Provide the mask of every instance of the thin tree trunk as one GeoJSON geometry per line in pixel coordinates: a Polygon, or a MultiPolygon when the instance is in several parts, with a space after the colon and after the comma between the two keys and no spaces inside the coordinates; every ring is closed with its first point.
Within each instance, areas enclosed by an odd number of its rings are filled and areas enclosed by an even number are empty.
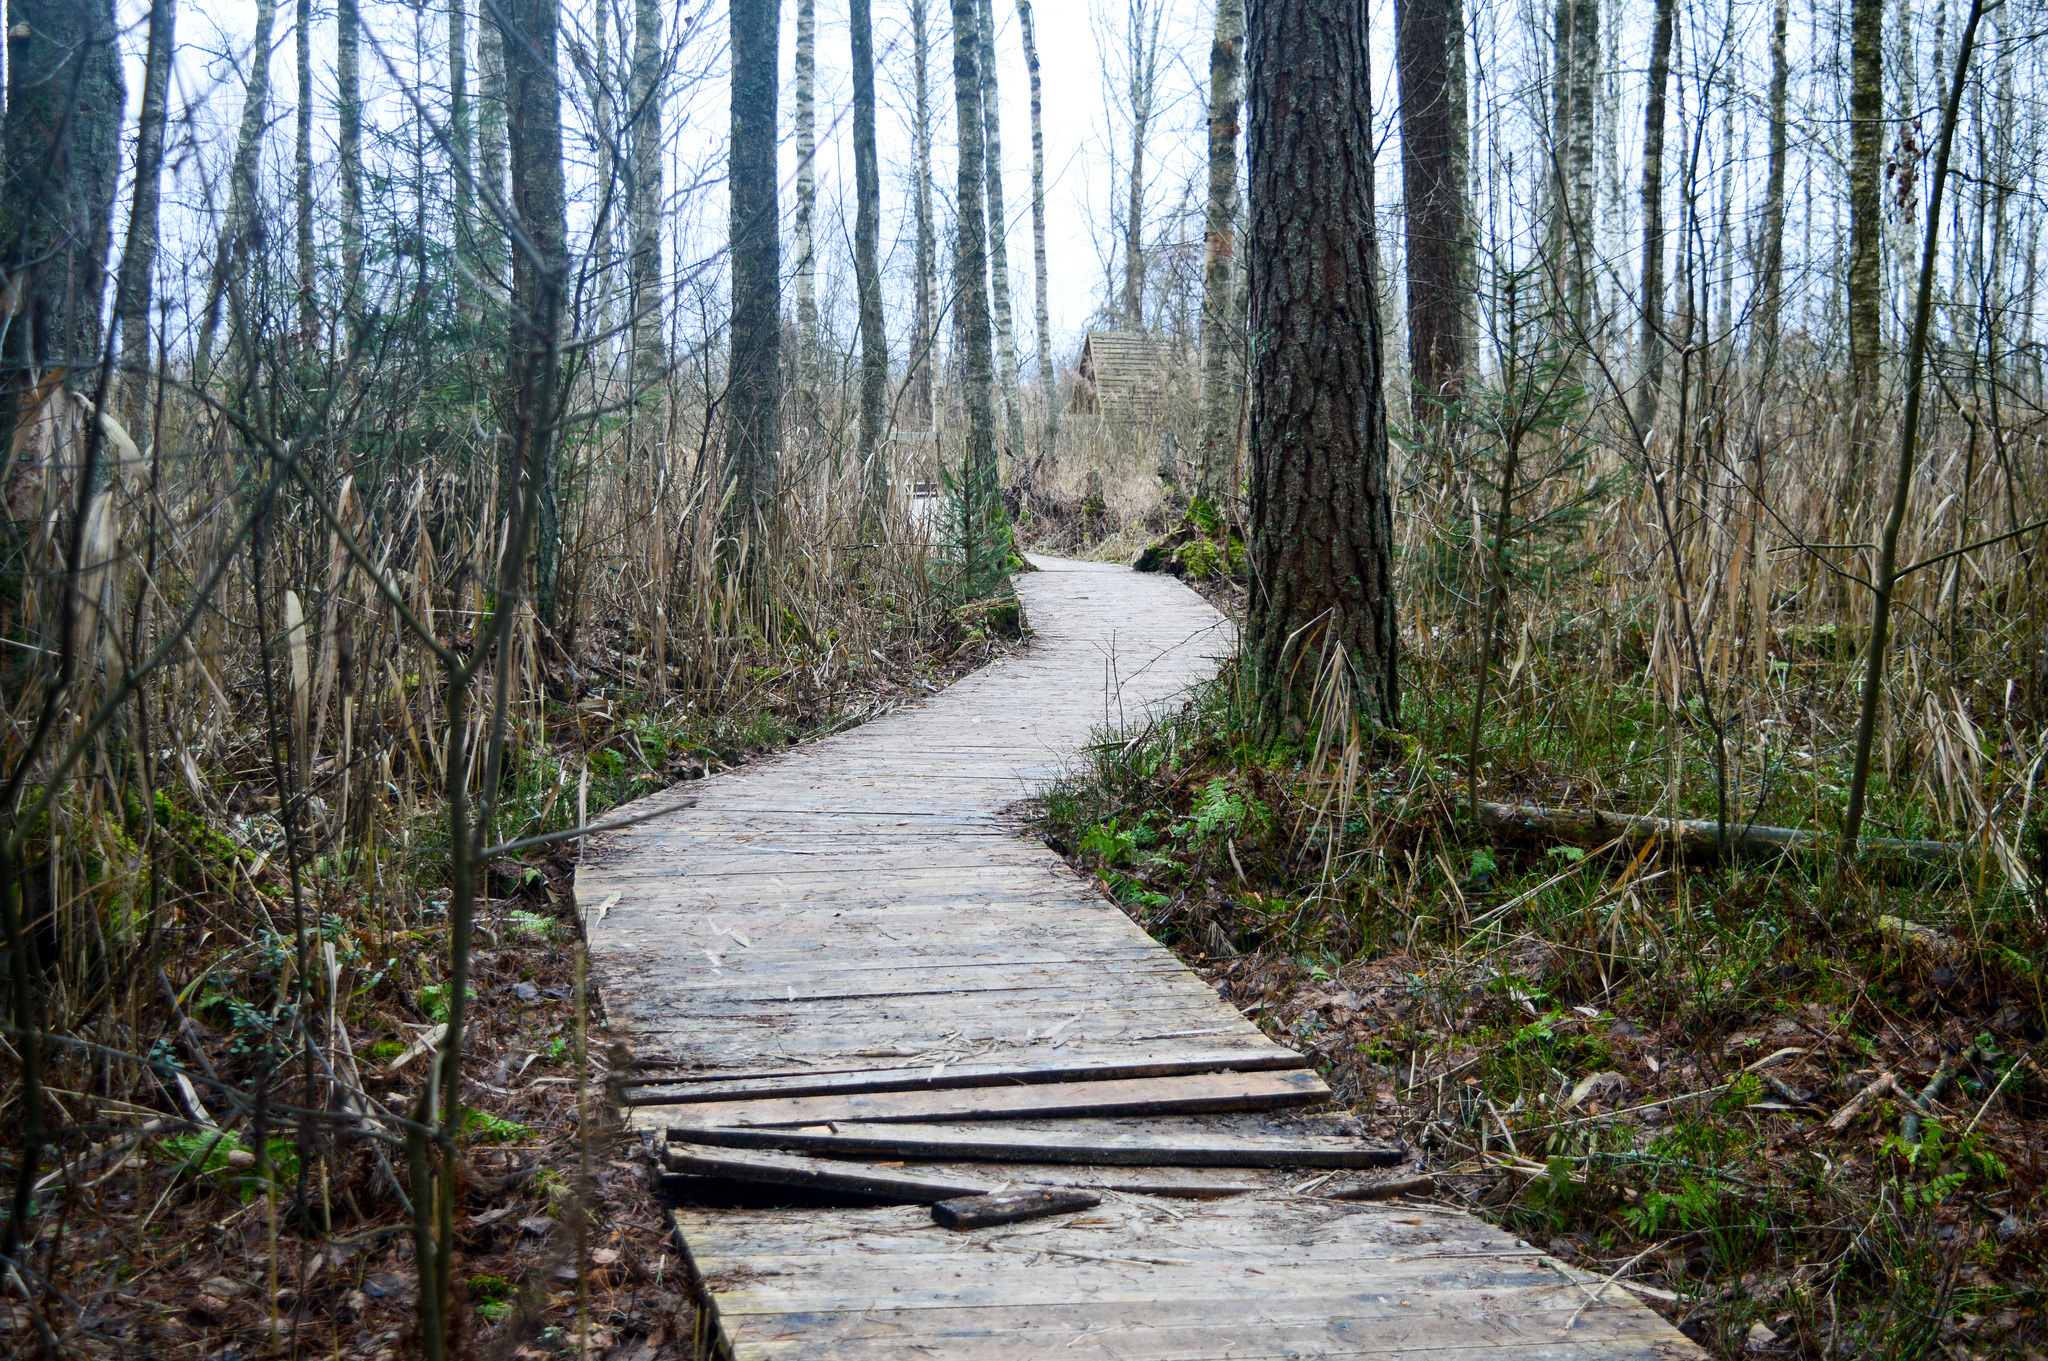
{"type": "Polygon", "coordinates": [[[1655,424],[1663,374],[1664,345],[1663,328],[1664,261],[1663,174],[1667,87],[1669,82],[1677,0],[1656,0],[1645,112],[1645,133],[1642,188],[1643,251],[1640,299],[1640,333],[1641,371],[1636,397],[1636,423],[1641,437],[1647,440],[1655,424]]]}
{"type": "Polygon", "coordinates": [[[853,92],[853,135],[856,188],[855,265],[862,345],[859,453],[867,494],[869,516],[878,524],[889,497],[889,467],[883,440],[887,401],[888,361],[879,260],[880,190],[875,108],[874,63],[869,0],[849,0],[853,92]]]}
{"type": "Polygon", "coordinates": [[[1761,282],[1755,330],[1757,351],[1764,364],[1777,362],[1782,300],[1785,218],[1785,181],[1788,152],[1787,106],[1789,87],[1787,44],[1789,21],[1789,0],[1775,0],[1771,45],[1772,74],[1769,95],[1770,139],[1761,257],[1761,282]]]}
{"type": "Polygon", "coordinates": [[[979,70],[977,0],[951,0],[956,124],[958,136],[957,223],[954,274],[955,310],[963,336],[965,394],[969,426],[965,466],[969,495],[977,499],[993,495],[997,473],[997,437],[994,404],[994,366],[988,298],[985,210],[986,184],[983,161],[981,101],[982,83],[979,70]]]}
{"type": "Polygon", "coordinates": [[[999,103],[993,25],[993,0],[978,0],[979,59],[985,139],[983,152],[987,195],[989,262],[997,368],[1003,409],[1005,453],[1014,465],[1024,454],[1024,433],[1018,394],[1018,376],[1007,252],[1007,220],[1002,176],[999,103]]]}
{"type": "Polygon", "coordinates": [[[1553,90],[1550,192],[1551,261],[1555,279],[1554,296],[1562,311],[1558,327],[1563,348],[1574,351],[1592,344],[1594,135],[1599,47],[1599,0],[1557,0],[1555,15],[1556,78],[1553,90]]]}
{"type": "Polygon", "coordinates": [[[506,369],[505,464],[500,476],[501,517],[515,514],[523,482],[530,481],[534,497],[532,582],[540,621],[552,626],[561,608],[557,590],[559,535],[553,462],[536,456],[550,448],[547,429],[534,427],[535,413],[544,410],[548,395],[534,388],[550,367],[549,354],[555,342],[552,317],[559,311],[566,256],[566,206],[562,146],[555,0],[501,0],[514,26],[503,35],[507,70],[506,96],[512,208],[518,231],[512,258],[513,289],[506,369]]]}
{"type": "Polygon", "coordinates": [[[1250,325],[1261,338],[1251,377],[1251,581],[1243,651],[1262,725],[1271,733],[1300,733],[1312,725],[1311,695],[1329,657],[1331,676],[1347,686],[1352,711],[1372,726],[1398,724],[1397,645],[1392,588],[1392,526],[1370,178],[1374,170],[1366,0],[1251,0],[1247,20],[1250,325]]]}
{"type": "Polygon", "coordinates": [[[735,0],[730,6],[732,77],[730,161],[732,317],[726,429],[725,530],[731,553],[743,538],[750,544],[749,563],[757,562],[775,505],[781,392],[779,216],[776,167],[780,0],[735,0]]]}
{"type": "Polygon", "coordinates": [[[460,305],[465,315],[473,315],[477,306],[473,264],[474,260],[471,119],[468,90],[468,63],[467,0],[447,0],[447,57],[450,105],[449,136],[453,154],[453,245],[460,305]]]}
{"type": "Polygon", "coordinates": [[[1883,34],[1884,0],[1851,0],[1850,113],[1851,146],[1848,172],[1850,223],[1850,257],[1847,268],[1847,320],[1851,400],[1850,457],[1840,503],[1844,506],[1858,493],[1873,445],[1881,379],[1880,345],[1883,302],[1883,251],[1882,176],[1884,130],[1883,115],[1883,34]]]}
{"type": "Polygon", "coordinates": [[[1145,190],[1145,150],[1155,92],[1160,25],[1165,5],[1161,4],[1148,10],[1145,0],[1127,0],[1128,89],[1131,123],[1127,219],[1125,229],[1125,270],[1123,300],[1125,323],[1130,330],[1142,330],[1146,265],[1143,238],[1145,190]]]}
{"type": "Polygon", "coordinates": [[[122,364],[119,416],[131,434],[141,439],[151,365],[150,322],[154,269],[158,247],[162,172],[167,115],[170,62],[175,42],[176,0],[151,0],[144,87],[139,114],[133,201],[123,249],[115,313],[120,333],[122,364]]]}
{"type": "Polygon", "coordinates": [[[1245,15],[1244,0],[1218,0],[1211,51],[1208,123],[1208,169],[1201,338],[1202,379],[1195,475],[1196,495],[1213,508],[1230,508],[1235,500],[1238,417],[1242,396],[1241,337],[1234,323],[1237,270],[1235,230],[1239,201],[1237,156],[1245,15]]]}
{"type": "Polygon", "coordinates": [[[1470,306],[1470,252],[1465,195],[1468,153],[1463,17],[1461,0],[1400,0],[1395,15],[1407,236],[1407,322],[1413,411],[1417,422],[1432,421],[1460,394],[1466,361],[1464,325],[1470,306]]]}
{"type": "Polygon", "coordinates": [[[310,357],[319,341],[320,321],[316,289],[316,260],[314,247],[311,136],[314,96],[311,59],[311,32],[313,13],[311,0],[297,0],[295,19],[295,42],[297,102],[294,149],[295,243],[300,351],[310,357]]]}
{"type": "Polygon", "coordinates": [[[256,217],[256,174],[262,139],[267,122],[269,61],[277,0],[256,0],[255,34],[250,51],[250,66],[236,148],[229,176],[229,197],[209,284],[197,351],[198,379],[202,384],[212,363],[222,301],[234,275],[238,274],[259,227],[256,217]]]}
{"type": "Polygon", "coordinates": [[[658,228],[663,187],[661,157],[663,130],[664,69],[660,53],[660,8],[658,0],[635,0],[635,29],[631,87],[631,183],[629,280],[631,291],[633,350],[633,391],[637,402],[661,378],[666,368],[662,331],[661,249],[658,228]]]}
{"type": "Polygon", "coordinates": [[[914,376],[911,393],[913,413],[935,426],[934,353],[937,342],[935,310],[936,246],[932,190],[932,142],[928,68],[929,44],[927,29],[928,0],[911,0],[914,82],[914,136],[916,145],[917,173],[914,193],[916,232],[915,338],[910,359],[914,376]]]}
{"type": "MultiPolygon", "coordinates": [[[[337,154],[340,182],[340,215],[342,274],[341,312],[348,321],[351,340],[361,317],[363,278],[363,229],[360,84],[359,65],[360,20],[357,0],[337,0],[337,154]]],[[[495,25],[486,26],[495,47],[495,25]]]]}
{"type": "Polygon", "coordinates": [[[815,153],[815,0],[797,0],[795,64],[796,198],[794,230],[798,400],[805,406],[799,420],[809,426],[818,397],[814,389],[817,376],[818,317],[815,296],[816,263],[814,249],[816,205],[815,153]]]}
{"type": "Polygon", "coordinates": [[[1044,176],[1044,148],[1040,72],[1030,0],[1016,0],[1030,87],[1030,109],[1033,153],[1032,180],[1037,378],[1045,413],[1042,442],[1036,461],[1047,474],[1056,466],[1059,419],[1058,378],[1053,366],[1050,341],[1044,176]]]}

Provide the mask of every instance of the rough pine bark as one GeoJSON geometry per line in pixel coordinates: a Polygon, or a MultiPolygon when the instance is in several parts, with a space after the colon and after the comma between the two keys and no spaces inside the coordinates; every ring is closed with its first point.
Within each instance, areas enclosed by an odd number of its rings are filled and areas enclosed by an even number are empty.
{"type": "Polygon", "coordinates": [[[797,326],[797,381],[802,401],[808,405],[816,401],[814,386],[818,329],[818,318],[815,297],[816,263],[814,245],[816,209],[815,148],[815,0],[798,0],[794,76],[796,155],[794,242],[795,303],[797,326]]]}
{"type": "Polygon", "coordinates": [[[1032,191],[1037,369],[1040,394],[1045,410],[1042,444],[1036,459],[1047,473],[1055,466],[1059,423],[1058,379],[1053,367],[1050,344],[1041,83],[1031,0],[1016,0],[1029,82],[1033,157],[1032,166],[1032,191]]]}
{"type": "Polygon", "coordinates": [[[1239,202],[1237,154],[1241,102],[1242,50],[1245,18],[1244,0],[1218,0],[1211,50],[1203,296],[1201,323],[1201,382],[1194,493],[1213,507],[1227,507],[1234,500],[1238,423],[1242,395],[1241,332],[1234,324],[1237,265],[1235,226],[1239,202]]]}
{"type": "Polygon", "coordinates": [[[1004,418],[1003,433],[1006,454],[1012,461],[1023,456],[1023,428],[1018,396],[1018,376],[1007,252],[1007,219],[1002,176],[999,103],[991,0],[978,0],[979,65],[982,82],[982,105],[985,135],[983,152],[987,197],[989,264],[997,370],[1004,418]]]}
{"type": "Polygon", "coordinates": [[[1464,40],[1461,0],[1396,0],[1396,53],[1406,210],[1407,320],[1413,409],[1418,422],[1436,417],[1440,404],[1459,395],[1465,367],[1465,320],[1470,307],[1470,246],[1466,197],[1468,142],[1464,40]]]}
{"type": "Polygon", "coordinates": [[[951,0],[956,124],[958,134],[957,221],[954,267],[955,311],[961,333],[966,404],[969,423],[966,469],[973,489],[986,490],[995,486],[997,437],[994,404],[994,362],[987,288],[987,258],[981,104],[982,83],[979,70],[977,0],[951,0]]]}
{"type": "Polygon", "coordinates": [[[913,193],[916,237],[915,332],[910,360],[912,375],[910,398],[914,415],[930,424],[935,420],[933,372],[937,339],[935,312],[936,248],[932,184],[932,139],[929,77],[928,0],[911,0],[914,90],[914,133],[917,174],[913,193]]]}
{"type": "Polygon", "coordinates": [[[858,450],[866,489],[868,513],[878,519],[889,497],[889,468],[883,442],[889,368],[879,262],[880,192],[870,0],[850,0],[849,9],[853,89],[853,135],[856,188],[855,265],[862,349],[858,450]]]}
{"type": "Polygon", "coordinates": [[[1880,358],[1883,282],[1881,175],[1883,159],[1883,0],[1851,0],[1849,211],[1850,215],[1850,256],[1847,266],[1847,321],[1851,400],[1851,454],[1844,491],[1844,499],[1855,496],[1872,446],[1881,377],[1880,358]]]}
{"type": "Polygon", "coordinates": [[[779,0],[734,0],[730,7],[730,46],[732,57],[730,164],[732,310],[726,427],[725,532],[734,545],[744,535],[758,548],[775,505],[780,438],[781,362],[780,269],[776,128],[778,101],[779,0]]]}
{"type": "Polygon", "coordinates": [[[1370,725],[1398,724],[1397,643],[1392,585],[1392,523],[1370,181],[1373,172],[1367,0],[1251,0],[1247,19],[1250,327],[1258,340],[1251,377],[1251,589],[1242,654],[1262,724],[1270,733],[1299,734],[1311,724],[1310,697],[1327,658],[1346,683],[1353,710],[1370,725]]]}
{"type": "Polygon", "coordinates": [[[159,242],[161,189],[171,56],[175,45],[176,0],[150,0],[144,86],[138,119],[134,190],[122,256],[114,311],[120,335],[122,376],[117,414],[132,434],[141,439],[152,362],[150,316],[153,292],[153,274],[159,242]]]}
{"type": "Polygon", "coordinates": [[[664,68],[660,53],[660,6],[657,0],[635,0],[629,115],[631,119],[631,178],[629,283],[631,292],[633,355],[633,388],[636,399],[661,378],[666,366],[662,337],[661,250],[658,231],[663,188],[661,158],[664,68]]]}
{"type": "MultiPolygon", "coordinates": [[[[340,183],[340,220],[342,271],[342,312],[350,321],[351,335],[361,312],[363,275],[363,236],[360,67],[359,47],[360,39],[359,0],[337,0],[336,12],[337,22],[337,155],[340,183]]],[[[488,38],[495,45],[496,25],[486,25],[488,38]]]]}
{"type": "Polygon", "coordinates": [[[1555,301],[1563,309],[1557,323],[1562,344],[1571,350],[1591,344],[1595,280],[1593,255],[1595,118],[1598,90],[1599,0],[1557,0],[1555,14],[1556,76],[1553,87],[1549,225],[1555,301]]]}
{"type": "Polygon", "coordinates": [[[535,502],[530,531],[533,588],[541,621],[552,626],[558,616],[559,531],[552,450],[551,382],[566,269],[566,207],[557,51],[557,0],[498,0],[511,24],[502,37],[507,71],[507,122],[514,238],[512,253],[513,288],[504,387],[504,445],[500,478],[501,516],[515,511],[523,485],[531,484],[535,502]]]}
{"type": "MultiPolygon", "coordinates": [[[[125,95],[113,0],[10,0],[8,7],[8,94],[5,115],[6,184],[0,191],[0,265],[12,286],[16,311],[0,343],[0,440],[14,434],[61,381],[89,388],[95,380],[104,340],[101,319],[125,95]]],[[[0,462],[11,471],[15,451],[11,441],[0,446],[0,462]]],[[[0,476],[0,491],[12,476],[0,476]]]]}
{"type": "Polygon", "coordinates": [[[1676,14],[1676,0],[1656,0],[1645,108],[1645,131],[1642,179],[1643,242],[1640,296],[1640,378],[1636,395],[1636,422],[1641,435],[1647,440],[1656,419],[1663,373],[1663,305],[1664,283],[1663,170],[1667,94],[1676,14]]]}
{"type": "Polygon", "coordinates": [[[1761,277],[1754,334],[1757,354],[1767,363],[1776,362],[1782,301],[1785,218],[1785,181],[1788,152],[1788,127],[1787,114],[1789,75],[1787,52],[1789,0],[1775,0],[1770,49],[1772,72],[1769,94],[1770,141],[1760,257],[1761,277]]]}

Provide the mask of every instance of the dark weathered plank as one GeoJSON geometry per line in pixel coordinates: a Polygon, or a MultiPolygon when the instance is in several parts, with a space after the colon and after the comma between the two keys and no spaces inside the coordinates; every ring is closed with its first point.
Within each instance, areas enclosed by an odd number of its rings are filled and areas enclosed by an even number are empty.
{"type": "Polygon", "coordinates": [[[830,1128],[737,1128],[673,1123],[668,1129],[671,1140],[721,1147],[798,1150],[821,1153],[941,1161],[1076,1163],[1156,1167],[1374,1168],[1398,1165],[1405,1152],[1339,1136],[1251,1136],[1190,1131],[1175,1136],[1152,1131],[1119,1135],[1005,1128],[1001,1125],[956,1126],[836,1123],[830,1128]]]}
{"type": "Polygon", "coordinates": [[[1094,1207],[1101,1203],[1101,1195],[1069,1188],[1022,1187],[997,1190],[934,1202],[931,1211],[934,1222],[948,1229],[967,1231],[1032,1220],[1094,1207]]]}
{"type": "Polygon", "coordinates": [[[984,1196],[1000,1191],[1004,1182],[933,1174],[866,1164],[762,1152],[718,1150],[684,1144],[670,1144],[664,1152],[663,1165],[672,1173],[813,1190],[865,1194],[912,1203],[933,1203],[950,1198],[984,1196]]]}

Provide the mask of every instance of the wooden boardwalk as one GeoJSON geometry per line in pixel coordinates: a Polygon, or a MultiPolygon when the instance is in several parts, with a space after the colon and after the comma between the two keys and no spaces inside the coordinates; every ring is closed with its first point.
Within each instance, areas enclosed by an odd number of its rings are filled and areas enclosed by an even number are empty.
{"type": "Polygon", "coordinates": [[[1484,1222],[1426,1204],[1332,1199],[1399,1156],[1358,1139],[1299,1055],[1274,1043],[1001,811],[1059,772],[1097,729],[1173,701],[1229,648],[1227,623],[1179,582],[1103,564],[1043,560],[1018,582],[1034,641],[916,708],[689,787],[694,806],[594,840],[577,875],[596,981],[613,1031],[641,1064],[625,1092],[636,1120],[667,1135],[678,1231],[704,1298],[705,1351],[745,1358],[1680,1357],[1700,1353],[1618,1287],[1600,1292],[1484,1222]],[[1057,1216],[962,1232],[937,1226],[927,1203],[1011,1186],[1084,1187],[1099,1204],[1057,1216]]]}

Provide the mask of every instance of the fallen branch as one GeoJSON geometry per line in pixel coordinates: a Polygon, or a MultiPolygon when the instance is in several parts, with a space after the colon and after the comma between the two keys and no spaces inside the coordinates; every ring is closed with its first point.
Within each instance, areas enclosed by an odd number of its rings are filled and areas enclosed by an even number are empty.
{"type": "MultiPolygon", "coordinates": [[[[1479,803],[1478,818],[1482,824],[1508,831],[1549,836],[1560,840],[1594,846],[1612,842],[1639,843],[1660,837],[1680,852],[1714,856],[1726,851],[1744,859],[1766,859],[1807,851],[1818,853],[1831,849],[1837,838],[1831,833],[1749,824],[1729,824],[1725,830],[1713,820],[1679,819],[1588,810],[1562,809],[1519,804],[1479,803]]],[[[1861,842],[1861,860],[1872,865],[1941,866],[1957,864],[1964,848],[1956,843],[1864,837],[1861,842]]]]}

